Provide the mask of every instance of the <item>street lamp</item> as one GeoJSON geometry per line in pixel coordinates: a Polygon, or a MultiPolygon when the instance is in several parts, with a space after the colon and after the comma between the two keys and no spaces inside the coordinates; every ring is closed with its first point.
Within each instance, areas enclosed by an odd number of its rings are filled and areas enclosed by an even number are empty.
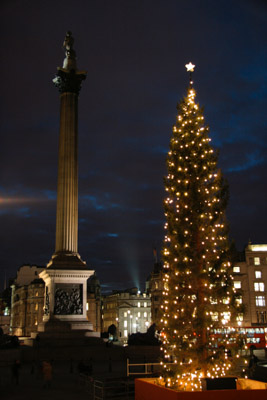
{"type": "Polygon", "coordinates": [[[130,316],[130,334],[132,334],[132,320],[133,316],[131,314],[130,316]]]}

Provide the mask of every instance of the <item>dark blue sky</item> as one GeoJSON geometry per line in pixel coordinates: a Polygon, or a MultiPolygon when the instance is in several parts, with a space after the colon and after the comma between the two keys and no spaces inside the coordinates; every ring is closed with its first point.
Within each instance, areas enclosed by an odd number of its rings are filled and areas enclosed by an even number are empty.
{"type": "Polygon", "coordinates": [[[24,263],[46,265],[54,251],[59,117],[59,95],[52,82],[57,66],[62,66],[64,55],[62,45],[66,31],[71,29],[74,37],[79,69],[87,70],[87,78],[82,87],[79,103],[79,252],[91,268],[95,269],[105,290],[142,285],[153,267],[153,247],[161,248],[164,220],[162,204],[164,190],[163,181],[166,154],[176,113],[176,105],[186,92],[188,78],[184,65],[191,60],[196,66],[194,81],[198,101],[204,108],[205,119],[209,125],[213,146],[220,149],[219,164],[230,185],[230,199],[227,213],[230,226],[230,235],[241,251],[250,238],[253,243],[267,243],[266,180],[266,2],[258,0],[186,0],[115,0],[75,1],[5,0],[0,5],[1,53],[0,202],[0,289],[3,284],[4,276],[13,277],[18,267],[24,263]]]}

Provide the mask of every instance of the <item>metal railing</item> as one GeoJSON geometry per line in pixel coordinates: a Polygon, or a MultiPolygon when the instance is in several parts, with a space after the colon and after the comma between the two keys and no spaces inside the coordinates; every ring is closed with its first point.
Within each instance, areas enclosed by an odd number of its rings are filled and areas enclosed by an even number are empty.
{"type": "Polygon", "coordinates": [[[121,379],[109,379],[101,380],[97,379],[81,374],[80,377],[80,383],[84,385],[86,390],[90,395],[93,400],[109,400],[107,399],[116,400],[132,400],[134,397],[134,382],[132,381],[121,379]]]}
{"type": "Polygon", "coordinates": [[[129,359],[127,359],[127,377],[131,376],[132,375],[150,375],[159,374],[162,369],[162,364],[160,363],[131,363],[130,364],[129,359]],[[134,371],[130,370],[133,369],[134,369],[134,371]]]}

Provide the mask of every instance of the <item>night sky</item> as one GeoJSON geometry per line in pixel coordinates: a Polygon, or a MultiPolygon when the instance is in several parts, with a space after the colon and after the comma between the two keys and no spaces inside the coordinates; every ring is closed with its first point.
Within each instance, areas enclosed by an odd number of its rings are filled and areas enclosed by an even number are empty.
{"type": "Polygon", "coordinates": [[[250,238],[253,243],[267,243],[266,191],[267,186],[266,127],[266,2],[258,0],[141,0],[97,0],[77,1],[3,0],[0,7],[1,51],[0,194],[0,289],[4,284],[4,279],[14,277],[19,266],[25,263],[45,266],[54,252],[56,207],[57,161],[59,122],[59,94],[52,82],[58,66],[62,66],[64,55],[62,46],[66,31],[71,30],[75,39],[78,69],[88,71],[79,98],[79,252],[90,268],[95,269],[104,291],[137,286],[143,290],[145,280],[153,268],[153,246],[161,252],[164,218],[162,203],[164,194],[163,177],[166,172],[165,160],[176,112],[176,104],[186,94],[188,75],[184,66],[190,61],[195,64],[194,85],[197,92],[197,100],[204,109],[205,120],[210,125],[211,144],[220,151],[219,165],[230,185],[230,198],[227,215],[230,226],[230,238],[235,240],[238,249],[242,250],[250,238]]]}

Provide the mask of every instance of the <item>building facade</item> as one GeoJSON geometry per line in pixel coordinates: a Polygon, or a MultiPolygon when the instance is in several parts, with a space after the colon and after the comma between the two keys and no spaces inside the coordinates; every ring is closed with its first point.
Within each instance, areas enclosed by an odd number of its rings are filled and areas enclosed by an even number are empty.
{"type": "Polygon", "coordinates": [[[134,288],[123,291],[115,291],[111,294],[103,297],[102,316],[103,320],[102,331],[107,332],[110,325],[116,325],[118,338],[121,342],[126,343],[130,334],[139,332],[141,333],[145,333],[151,324],[151,302],[150,295],[146,293],[140,293],[137,288],[134,288]]]}
{"type": "Polygon", "coordinates": [[[160,321],[160,315],[161,305],[163,286],[163,266],[160,262],[155,262],[154,267],[152,272],[148,278],[146,284],[147,291],[150,295],[151,301],[151,322],[156,324],[156,327],[160,321]]]}
{"type": "Polygon", "coordinates": [[[38,325],[41,321],[42,323],[44,302],[44,284],[43,280],[39,278],[39,273],[45,268],[33,265],[24,265],[19,268],[16,277],[12,286],[11,303],[11,315],[10,330],[12,335],[21,336],[30,336],[32,332],[37,332],[38,325]]]}
{"type": "Polygon", "coordinates": [[[87,314],[87,319],[92,323],[93,327],[93,331],[96,332],[101,333],[102,329],[101,308],[101,288],[100,283],[95,273],[88,279],[87,284],[87,302],[86,306],[87,314]]]}
{"type": "Polygon", "coordinates": [[[0,336],[2,332],[4,334],[9,334],[10,332],[10,324],[11,304],[11,288],[5,288],[3,292],[0,295],[0,336]]]}
{"type": "Polygon", "coordinates": [[[240,300],[246,307],[246,310],[244,314],[241,318],[242,326],[267,326],[267,308],[266,304],[267,282],[267,244],[253,244],[249,243],[245,249],[244,259],[242,261],[235,263],[233,268],[234,278],[234,285],[237,289],[241,289],[242,293],[240,300]]]}
{"type": "MultiPolygon", "coordinates": [[[[38,325],[43,322],[45,299],[44,300],[45,286],[44,281],[39,278],[39,274],[45,269],[43,267],[24,265],[18,269],[17,275],[12,286],[11,303],[11,310],[10,331],[12,335],[29,337],[33,333],[38,333],[38,325]]],[[[100,285],[100,283],[94,274],[88,281],[87,298],[87,317],[92,323],[95,331],[101,333],[101,328],[100,285]]]]}

